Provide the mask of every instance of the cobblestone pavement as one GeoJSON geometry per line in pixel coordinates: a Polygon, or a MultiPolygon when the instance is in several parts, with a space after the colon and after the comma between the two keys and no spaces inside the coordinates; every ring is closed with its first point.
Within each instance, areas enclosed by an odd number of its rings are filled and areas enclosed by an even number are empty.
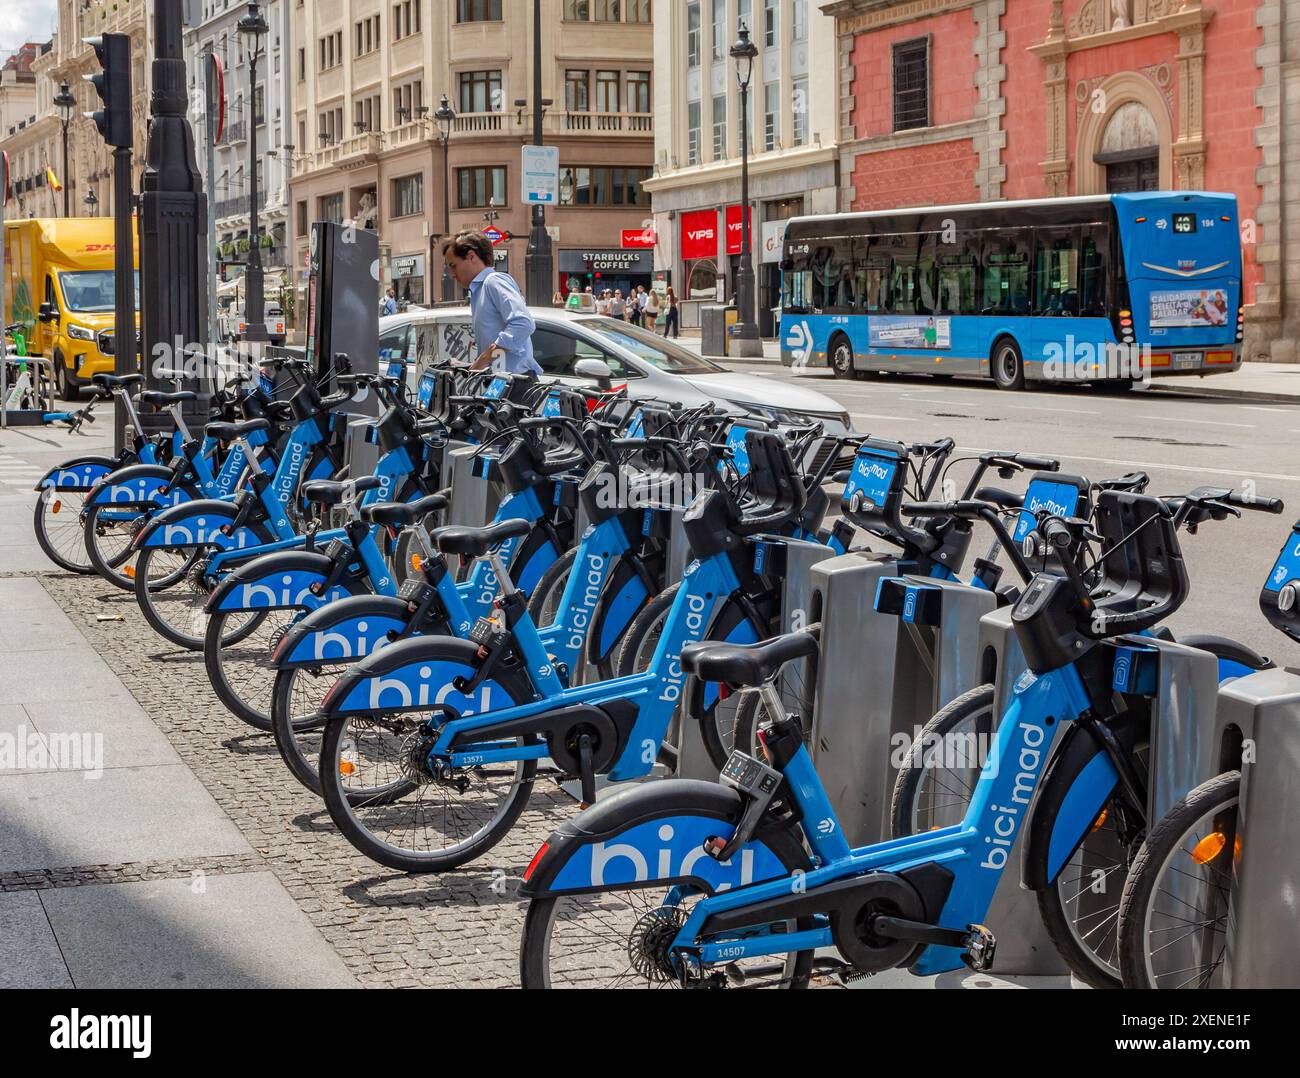
{"type": "MultiPolygon", "coordinates": [[[[529,809],[506,839],[479,862],[448,875],[405,875],[370,862],[337,834],[321,801],[288,776],[271,737],[242,724],[214,697],[200,654],[174,650],[146,624],[133,597],[91,578],[45,574],[41,583],[109,664],[260,856],[362,985],[391,987],[516,986],[523,906],[515,894],[523,870],[552,827],[576,812],[576,804],[540,778],[529,809]]],[[[135,865],[109,865],[0,876],[0,892],[141,879],[248,871],[262,867],[245,856],[135,865]]]]}

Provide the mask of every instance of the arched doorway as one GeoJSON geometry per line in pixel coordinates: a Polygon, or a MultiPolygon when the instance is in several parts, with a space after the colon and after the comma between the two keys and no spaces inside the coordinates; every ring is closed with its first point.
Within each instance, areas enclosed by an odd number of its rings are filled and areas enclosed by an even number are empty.
{"type": "Polygon", "coordinates": [[[1110,193],[1155,190],[1159,188],[1159,133],[1150,111],[1139,102],[1129,101],[1117,108],[1109,119],[1093,159],[1105,171],[1105,192],[1110,193]]]}
{"type": "Polygon", "coordinates": [[[710,259],[700,259],[689,264],[687,268],[687,286],[684,298],[714,299],[719,278],[716,262],[710,259]]]}

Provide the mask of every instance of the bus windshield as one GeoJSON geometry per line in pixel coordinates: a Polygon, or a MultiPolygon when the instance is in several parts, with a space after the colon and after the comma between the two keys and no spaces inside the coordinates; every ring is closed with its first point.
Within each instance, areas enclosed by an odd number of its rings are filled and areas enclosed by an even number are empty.
{"type": "MultiPolygon", "coordinates": [[[[59,282],[66,305],[70,311],[85,313],[105,313],[114,311],[114,281],[115,275],[113,270],[90,270],[86,271],[67,271],[59,273],[59,282]]],[[[135,304],[139,307],[139,276],[138,271],[135,275],[135,304]]]]}

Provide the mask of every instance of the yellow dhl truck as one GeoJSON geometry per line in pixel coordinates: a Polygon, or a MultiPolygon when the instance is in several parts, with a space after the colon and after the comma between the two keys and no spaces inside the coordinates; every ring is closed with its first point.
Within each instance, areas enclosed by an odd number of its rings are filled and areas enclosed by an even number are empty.
{"type": "MultiPolygon", "coordinates": [[[[28,351],[51,359],[61,396],[69,398],[96,373],[114,371],[114,221],[109,217],[10,220],[4,222],[4,278],[5,324],[22,323],[25,327],[28,351]]],[[[139,303],[138,248],[135,252],[137,311],[139,303]]]]}

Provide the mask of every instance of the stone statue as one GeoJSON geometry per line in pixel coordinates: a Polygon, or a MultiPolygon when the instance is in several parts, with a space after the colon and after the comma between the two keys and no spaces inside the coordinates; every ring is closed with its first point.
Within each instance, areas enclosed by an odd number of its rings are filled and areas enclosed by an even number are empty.
{"type": "Polygon", "coordinates": [[[1129,16],[1129,0],[1111,0],[1112,18],[1111,29],[1121,29],[1129,27],[1131,23],[1129,16]]]}

